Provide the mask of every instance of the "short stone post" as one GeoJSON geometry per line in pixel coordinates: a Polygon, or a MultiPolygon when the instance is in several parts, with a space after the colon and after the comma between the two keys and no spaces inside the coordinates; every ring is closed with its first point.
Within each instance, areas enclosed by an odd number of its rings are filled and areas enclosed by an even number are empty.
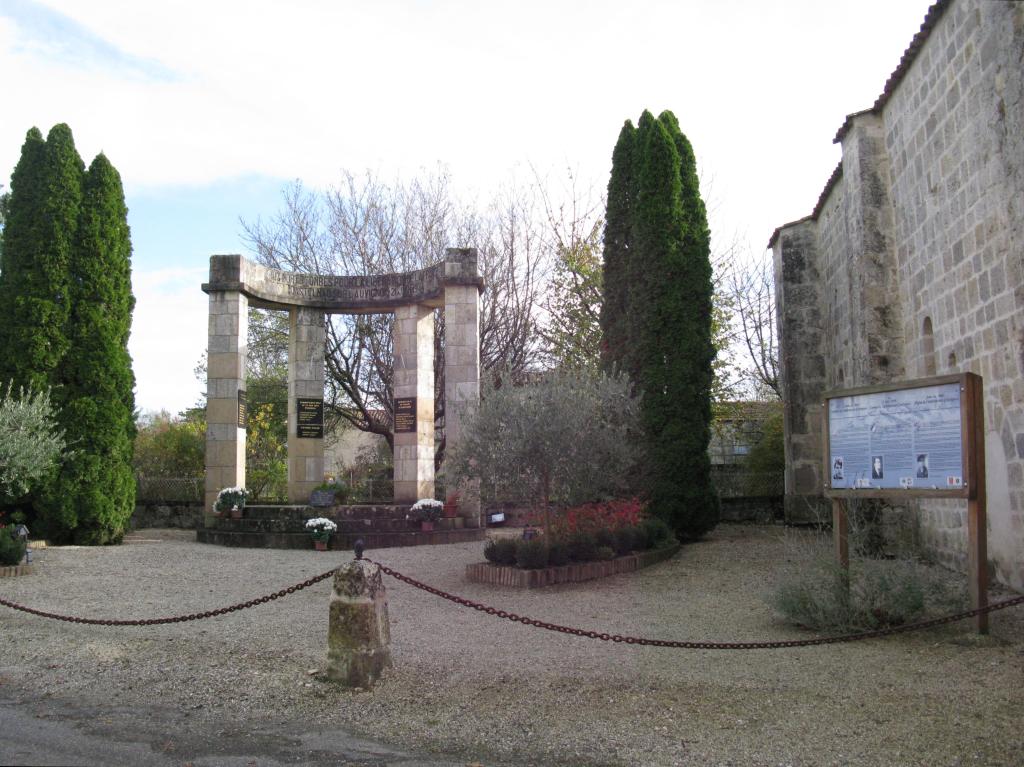
{"type": "Polygon", "coordinates": [[[339,568],[335,574],[329,617],[327,678],[349,687],[371,688],[386,667],[391,667],[389,626],[386,593],[378,566],[359,558],[339,568]]]}

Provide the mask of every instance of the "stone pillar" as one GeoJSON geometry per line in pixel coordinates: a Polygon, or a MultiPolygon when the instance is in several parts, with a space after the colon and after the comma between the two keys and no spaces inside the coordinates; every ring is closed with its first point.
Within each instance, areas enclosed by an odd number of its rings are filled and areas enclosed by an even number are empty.
{"type": "Polygon", "coordinates": [[[851,259],[844,265],[850,276],[851,286],[849,328],[852,351],[852,364],[848,375],[849,386],[862,386],[893,382],[905,378],[903,325],[900,295],[900,277],[895,250],[894,213],[891,201],[891,164],[885,145],[885,131],[881,116],[865,112],[849,118],[842,136],[842,153],[845,230],[851,259]]]}
{"type": "Polygon", "coordinates": [[[355,560],[338,569],[334,577],[329,616],[327,677],[348,687],[371,688],[384,669],[391,666],[389,621],[386,594],[379,567],[364,560],[355,560]]]}
{"type": "MultiPolygon", "coordinates": [[[[480,362],[479,355],[479,290],[477,285],[446,285],[444,293],[445,335],[445,451],[453,450],[459,445],[464,421],[479,401],[480,362]]],[[[452,478],[460,493],[459,514],[465,518],[467,526],[479,526],[480,520],[479,490],[474,483],[458,482],[452,478]]]]}
{"type": "Polygon", "coordinates": [[[288,502],[295,504],[308,504],[310,493],[324,480],[323,414],[325,335],[325,316],[322,310],[294,306],[290,311],[288,380],[288,502]],[[309,436],[317,425],[309,422],[319,406],[319,436],[309,436]],[[299,412],[300,399],[305,400],[302,419],[299,412]]]}
{"type": "Polygon", "coordinates": [[[434,498],[434,465],[435,443],[434,414],[434,324],[433,309],[422,304],[396,308],[394,316],[393,345],[393,394],[396,411],[394,435],[394,503],[399,504],[412,503],[421,498],[434,498]],[[403,413],[404,406],[414,406],[411,411],[403,413]],[[414,412],[415,424],[409,423],[409,418],[414,412]],[[406,425],[413,426],[409,431],[402,430],[406,425]]]}
{"type": "Polygon", "coordinates": [[[821,278],[815,221],[802,221],[780,228],[771,245],[773,252],[777,328],[779,340],[779,373],[784,403],[785,460],[785,519],[788,524],[820,523],[829,519],[830,507],[823,496],[823,479],[821,475],[822,429],[821,395],[825,388],[826,374],[823,349],[824,341],[820,317],[819,287],[821,278]]]}
{"type": "Polygon", "coordinates": [[[209,294],[209,312],[207,372],[205,514],[211,514],[218,493],[222,488],[245,485],[245,457],[246,431],[238,426],[239,391],[245,391],[247,345],[248,299],[238,291],[216,291],[209,294]]]}

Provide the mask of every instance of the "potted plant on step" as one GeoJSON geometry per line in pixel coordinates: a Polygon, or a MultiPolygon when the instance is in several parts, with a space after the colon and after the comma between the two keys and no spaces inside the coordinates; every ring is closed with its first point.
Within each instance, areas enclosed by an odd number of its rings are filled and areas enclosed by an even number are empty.
{"type": "Polygon", "coordinates": [[[214,507],[215,512],[220,514],[222,517],[230,515],[231,519],[241,519],[243,510],[248,496],[245,487],[228,487],[222,489],[218,494],[214,507]]]}
{"type": "Polygon", "coordinates": [[[422,531],[432,531],[434,528],[434,523],[440,518],[444,504],[440,501],[433,499],[420,499],[410,508],[410,517],[415,521],[419,521],[420,525],[422,531]]]}
{"type": "Polygon", "coordinates": [[[443,512],[445,518],[455,518],[458,514],[458,506],[460,497],[460,493],[456,491],[449,493],[446,497],[446,501],[444,504],[443,512]]]}
{"type": "Polygon", "coordinates": [[[336,523],[331,520],[321,517],[308,519],[305,525],[306,529],[310,532],[314,541],[315,549],[319,551],[326,551],[328,542],[331,536],[337,529],[336,523]]]}
{"type": "Polygon", "coordinates": [[[345,504],[348,494],[348,487],[333,481],[327,481],[318,486],[311,494],[309,505],[316,507],[331,507],[337,504],[345,504]]]}

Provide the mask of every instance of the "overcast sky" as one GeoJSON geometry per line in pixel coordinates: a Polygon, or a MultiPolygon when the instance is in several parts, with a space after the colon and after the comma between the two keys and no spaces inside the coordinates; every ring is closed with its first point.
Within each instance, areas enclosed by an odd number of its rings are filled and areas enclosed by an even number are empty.
{"type": "Polygon", "coordinates": [[[200,289],[212,253],[245,252],[238,223],[276,212],[282,187],[296,177],[311,186],[330,185],[344,168],[407,177],[444,164],[460,189],[488,194],[514,174],[559,173],[569,166],[598,190],[606,186],[612,148],[624,120],[671,108],[694,147],[710,197],[712,236],[721,244],[739,237],[745,251],[760,256],[774,227],[809,214],[840,153],[831,140],[846,114],[871,106],[925,16],[928,0],[706,0],[579,2],[394,1],[56,0],[0,0],[0,182],[7,186],[27,129],[68,122],[86,164],[102,150],[122,173],[134,245],[133,284],[137,300],[131,343],[141,408],[177,411],[196,402],[201,388],[192,371],[206,345],[206,298],[200,289]]]}

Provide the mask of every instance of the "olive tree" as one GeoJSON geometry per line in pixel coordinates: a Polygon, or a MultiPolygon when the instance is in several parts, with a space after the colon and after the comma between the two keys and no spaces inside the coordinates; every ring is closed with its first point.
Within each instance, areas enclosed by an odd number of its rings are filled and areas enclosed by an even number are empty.
{"type": "Polygon", "coordinates": [[[12,387],[9,383],[5,391],[0,388],[0,495],[10,500],[16,500],[24,496],[57,465],[66,447],[63,433],[56,426],[54,412],[47,392],[37,391],[22,391],[20,396],[13,396],[12,387]]]}
{"type": "Polygon", "coordinates": [[[611,375],[589,368],[570,370],[556,370],[515,385],[510,375],[490,377],[484,382],[479,405],[468,416],[460,442],[445,462],[446,476],[480,480],[482,496],[529,498],[542,509],[547,529],[551,501],[575,504],[630,493],[632,472],[639,459],[635,429],[639,419],[639,401],[631,394],[629,381],[621,375],[611,375]]]}

